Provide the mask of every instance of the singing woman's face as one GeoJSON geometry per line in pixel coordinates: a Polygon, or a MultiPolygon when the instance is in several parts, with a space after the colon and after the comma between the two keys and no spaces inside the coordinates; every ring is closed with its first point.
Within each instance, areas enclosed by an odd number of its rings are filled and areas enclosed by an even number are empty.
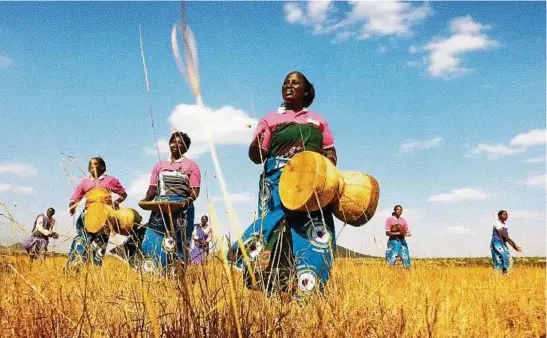
{"type": "Polygon", "coordinates": [[[177,136],[172,140],[170,141],[169,145],[172,157],[177,159],[181,157],[187,150],[186,146],[182,137],[178,136],[177,136]]]}
{"type": "Polygon", "coordinates": [[[394,211],[397,216],[400,217],[402,215],[403,209],[401,206],[397,206],[394,211]]]}
{"type": "Polygon", "coordinates": [[[295,72],[287,75],[282,86],[282,96],[285,103],[289,105],[301,104],[305,95],[305,83],[303,78],[301,74],[295,72]]]}

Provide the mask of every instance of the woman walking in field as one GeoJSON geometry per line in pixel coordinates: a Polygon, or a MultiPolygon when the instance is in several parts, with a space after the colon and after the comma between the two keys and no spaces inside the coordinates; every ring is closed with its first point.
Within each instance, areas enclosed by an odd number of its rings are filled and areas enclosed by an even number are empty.
{"type": "Polygon", "coordinates": [[[171,155],[169,159],[162,161],[155,165],[151,172],[149,188],[143,202],[152,201],[161,201],[183,203],[183,207],[170,214],[158,211],[152,211],[147,227],[142,240],[141,250],[144,257],[141,265],[145,271],[171,272],[177,262],[181,263],[189,260],[188,254],[194,226],[194,202],[198,197],[200,192],[201,174],[199,167],[194,161],[184,156],[191,144],[191,140],[187,133],[176,132],[171,135],[169,142],[171,155]]]}
{"type": "Polygon", "coordinates": [[[264,168],[260,179],[258,208],[261,217],[247,228],[241,239],[252,262],[253,275],[243,260],[241,250],[237,241],[231,248],[229,259],[238,268],[244,269],[244,276],[247,286],[254,289],[258,288],[269,293],[276,291],[295,293],[300,297],[309,295],[314,291],[323,289],[328,280],[335,249],[333,217],[329,207],[312,213],[287,211],[282,205],[279,193],[280,176],[286,163],[296,154],[305,150],[319,152],[336,164],[336,153],[333,136],[327,121],[320,115],[307,109],[313,102],[315,95],[315,88],[301,72],[291,72],[286,77],[281,88],[284,104],[275,112],[269,113],[259,122],[249,149],[249,157],[254,164],[263,164],[264,168]]]}
{"type": "Polygon", "coordinates": [[[521,247],[516,244],[509,236],[508,231],[508,227],[506,223],[508,218],[508,213],[504,210],[500,210],[498,213],[498,219],[494,222],[492,234],[491,245],[490,245],[493,261],[494,270],[506,274],[509,270],[511,266],[511,258],[507,243],[514,248],[517,252],[521,252],[521,247]]]}
{"type": "Polygon", "coordinates": [[[58,239],[58,234],[53,230],[56,222],[53,217],[55,213],[55,208],[48,208],[46,212],[39,215],[35,220],[33,229],[30,237],[27,238],[21,243],[29,255],[32,263],[35,259],[44,260],[50,238],[58,239]]]}
{"type": "Polygon", "coordinates": [[[411,234],[408,228],[408,225],[405,219],[401,217],[403,210],[402,206],[396,205],[392,214],[392,216],[387,219],[385,225],[385,232],[389,239],[387,244],[386,259],[387,263],[391,266],[394,266],[397,258],[400,257],[405,268],[409,269],[411,265],[411,260],[407,243],[405,237],[410,237],[411,234]]]}
{"type": "Polygon", "coordinates": [[[94,157],[90,159],[88,166],[89,176],[80,181],[70,199],[69,204],[69,212],[72,217],[75,214],[76,208],[79,202],[85,197],[86,199],[86,205],[79,217],[76,223],[76,235],[72,243],[67,264],[67,268],[77,268],[83,263],[87,263],[91,260],[94,265],[101,266],[109,238],[109,230],[103,229],[95,233],[91,233],[86,230],[85,225],[86,212],[90,203],[101,202],[118,210],[120,204],[128,197],[125,189],[117,178],[105,174],[106,170],[106,162],[100,157],[94,157]],[[117,199],[112,202],[111,193],[118,195],[117,199]],[[97,195],[97,201],[94,199],[97,195]]]}
{"type": "Polygon", "coordinates": [[[213,234],[212,229],[208,222],[208,216],[202,216],[200,224],[195,226],[192,234],[191,259],[191,264],[204,264],[206,260],[209,253],[209,244],[213,238],[213,234]]]}

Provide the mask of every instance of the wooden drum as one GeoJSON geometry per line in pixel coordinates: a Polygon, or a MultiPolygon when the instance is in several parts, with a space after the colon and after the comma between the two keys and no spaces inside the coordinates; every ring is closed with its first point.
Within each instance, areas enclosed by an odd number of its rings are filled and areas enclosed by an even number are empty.
{"type": "Polygon", "coordinates": [[[358,172],[341,172],[341,177],[344,182],[339,199],[333,205],[333,214],[341,221],[354,226],[361,226],[367,223],[373,216],[377,208],[379,197],[379,187],[378,183],[374,177],[358,172]]]}
{"type": "Polygon", "coordinates": [[[116,223],[112,225],[112,230],[117,233],[122,235],[127,236],[133,233],[133,228],[135,224],[140,224],[142,220],[142,216],[135,210],[131,208],[124,207],[120,207],[119,209],[114,211],[116,219],[116,223]]]}
{"type": "Polygon", "coordinates": [[[339,190],[340,178],[340,174],[338,170],[330,160],[318,153],[309,151],[303,151],[290,159],[284,168],[280,178],[279,189],[280,197],[281,201],[286,208],[290,210],[303,212],[310,211],[316,211],[325,207],[337,198],[339,190]]]}
{"type": "Polygon", "coordinates": [[[84,225],[87,232],[92,233],[97,233],[103,230],[106,225],[112,224],[115,220],[114,210],[111,205],[111,194],[107,189],[101,188],[93,188],[85,194],[86,204],[86,210],[84,220],[84,225]]]}

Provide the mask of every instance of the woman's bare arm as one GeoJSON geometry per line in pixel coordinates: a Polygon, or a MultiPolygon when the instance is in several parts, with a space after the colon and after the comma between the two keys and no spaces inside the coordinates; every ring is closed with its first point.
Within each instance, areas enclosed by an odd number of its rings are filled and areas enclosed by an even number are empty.
{"type": "Polygon", "coordinates": [[[251,161],[256,164],[261,164],[264,160],[268,152],[259,145],[262,143],[261,140],[260,134],[250,145],[248,155],[251,161]]]}

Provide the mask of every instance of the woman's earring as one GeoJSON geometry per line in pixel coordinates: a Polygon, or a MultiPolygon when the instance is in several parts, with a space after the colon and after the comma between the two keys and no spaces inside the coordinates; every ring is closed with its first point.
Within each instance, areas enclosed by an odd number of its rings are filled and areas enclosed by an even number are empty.
{"type": "Polygon", "coordinates": [[[308,96],[308,92],[305,92],[304,95],[307,96],[308,96]]]}

